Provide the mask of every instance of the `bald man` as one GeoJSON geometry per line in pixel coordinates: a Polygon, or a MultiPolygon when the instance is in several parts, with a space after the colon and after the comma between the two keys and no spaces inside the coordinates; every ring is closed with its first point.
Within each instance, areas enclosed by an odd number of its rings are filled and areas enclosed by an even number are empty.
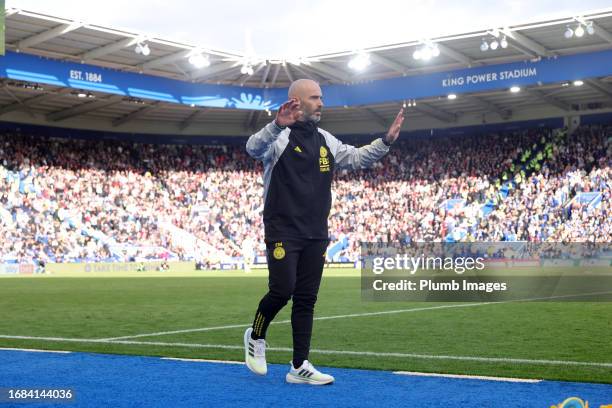
{"type": "Polygon", "coordinates": [[[308,360],[313,321],[313,313],[323,270],[326,249],[329,242],[327,222],[331,206],[331,187],[333,172],[339,169],[360,169],[369,167],[388,152],[390,146],[398,138],[403,119],[403,109],[399,112],[386,135],[361,148],[343,144],[330,133],[318,127],[323,107],[322,91],[316,82],[306,79],[293,81],[288,92],[289,100],[281,106],[274,120],[249,138],[246,148],[250,156],[264,163],[264,210],[263,215],[269,274],[269,291],[261,300],[252,326],[244,334],[246,366],[256,374],[264,375],[268,372],[265,357],[265,339],[267,328],[278,312],[292,299],[291,319],[293,339],[293,357],[286,381],[292,383],[320,385],[333,383],[334,378],[317,370],[308,360]]]}

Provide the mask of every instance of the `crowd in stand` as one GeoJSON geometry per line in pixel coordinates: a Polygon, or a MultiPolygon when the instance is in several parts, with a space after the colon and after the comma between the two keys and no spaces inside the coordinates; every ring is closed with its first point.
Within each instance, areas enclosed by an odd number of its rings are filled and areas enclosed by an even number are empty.
{"type": "MultiPolygon", "coordinates": [[[[261,165],[247,155],[244,146],[155,145],[113,141],[90,141],[9,133],[0,136],[0,251],[0,261],[41,262],[165,259],[217,259],[243,256],[243,242],[254,243],[255,252],[264,253],[262,211],[263,182],[261,165]]],[[[360,242],[463,241],[612,241],[610,194],[612,188],[611,127],[583,127],[568,135],[566,131],[542,129],[497,134],[402,138],[373,169],[337,173],[332,187],[334,198],[329,223],[332,241],[347,237],[348,246],[339,255],[354,261],[360,252],[360,242]],[[578,199],[579,193],[600,192],[595,203],[578,199]]]]}
{"type": "Polygon", "coordinates": [[[499,227],[492,240],[509,237],[517,240],[540,241],[599,241],[611,239],[611,227],[609,206],[612,183],[610,152],[606,150],[607,136],[603,133],[592,135],[589,129],[582,129],[569,137],[565,144],[555,147],[550,159],[546,160],[539,171],[521,179],[507,197],[487,219],[499,227]],[[601,203],[596,207],[571,199],[581,193],[596,191],[603,193],[601,203]],[[586,228],[590,225],[596,229],[586,228]]]}

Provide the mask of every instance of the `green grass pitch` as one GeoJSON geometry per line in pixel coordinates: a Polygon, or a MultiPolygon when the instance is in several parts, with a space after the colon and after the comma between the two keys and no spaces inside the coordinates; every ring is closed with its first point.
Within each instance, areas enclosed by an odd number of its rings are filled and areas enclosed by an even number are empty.
{"type": "MultiPolygon", "coordinates": [[[[318,350],[397,353],[402,355],[361,355],[312,352],[310,358],[316,365],[390,370],[397,370],[612,383],[611,366],[569,365],[562,361],[612,363],[612,302],[514,302],[509,303],[435,309],[412,312],[341,318],[315,321],[312,348],[318,350]],[[519,359],[524,361],[454,359],[440,356],[454,356],[501,359],[519,359]],[[548,360],[556,363],[528,362],[523,360],[548,360]],[[419,354],[411,357],[404,354],[419,354]]],[[[185,329],[248,324],[253,318],[258,302],[267,289],[267,276],[261,271],[246,275],[240,272],[194,272],[190,274],[150,273],[112,277],[92,273],[90,277],[0,277],[0,335],[78,339],[100,339],[185,329]]],[[[243,351],[239,349],[207,348],[189,346],[195,344],[242,346],[243,327],[133,338],[134,341],[170,343],[166,345],[100,343],[0,338],[0,347],[12,347],[228,360],[243,360],[243,351]]],[[[321,317],[447,305],[452,303],[365,302],[361,300],[359,275],[356,271],[325,270],[314,317],[321,317]]],[[[269,327],[267,341],[272,348],[291,347],[291,324],[276,324],[269,327]]],[[[292,355],[286,351],[268,351],[268,362],[288,364],[292,355]]],[[[277,315],[277,321],[290,319],[290,303],[277,315]]]]}

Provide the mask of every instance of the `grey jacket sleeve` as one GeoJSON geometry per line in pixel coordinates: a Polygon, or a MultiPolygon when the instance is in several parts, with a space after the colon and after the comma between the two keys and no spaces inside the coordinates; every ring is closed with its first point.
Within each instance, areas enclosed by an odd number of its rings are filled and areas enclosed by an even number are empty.
{"type": "Polygon", "coordinates": [[[250,136],[246,144],[246,149],[248,154],[255,159],[258,160],[264,161],[270,154],[273,149],[273,144],[276,140],[282,131],[274,122],[270,122],[258,132],[250,136]]]}
{"type": "Polygon", "coordinates": [[[336,169],[350,169],[355,170],[367,168],[384,156],[389,151],[389,147],[384,144],[380,138],[378,138],[368,145],[358,148],[350,145],[344,144],[330,133],[324,130],[318,129],[323,134],[335,160],[336,169]]]}

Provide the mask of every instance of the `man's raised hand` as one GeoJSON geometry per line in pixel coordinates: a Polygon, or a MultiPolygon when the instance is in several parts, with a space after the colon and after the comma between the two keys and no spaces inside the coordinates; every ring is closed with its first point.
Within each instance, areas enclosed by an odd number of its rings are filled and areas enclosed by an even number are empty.
{"type": "Polygon", "coordinates": [[[385,137],[385,141],[390,144],[394,142],[398,138],[404,118],[404,110],[405,109],[401,108],[394,121],[391,125],[385,137]]]}
{"type": "Polygon", "coordinates": [[[293,98],[282,104],[277,113],[275,121],[278,126],[283,127],[292,125],[301,117],[303,113],[300,109],[300,104],[298,98],[293,98]]]}

